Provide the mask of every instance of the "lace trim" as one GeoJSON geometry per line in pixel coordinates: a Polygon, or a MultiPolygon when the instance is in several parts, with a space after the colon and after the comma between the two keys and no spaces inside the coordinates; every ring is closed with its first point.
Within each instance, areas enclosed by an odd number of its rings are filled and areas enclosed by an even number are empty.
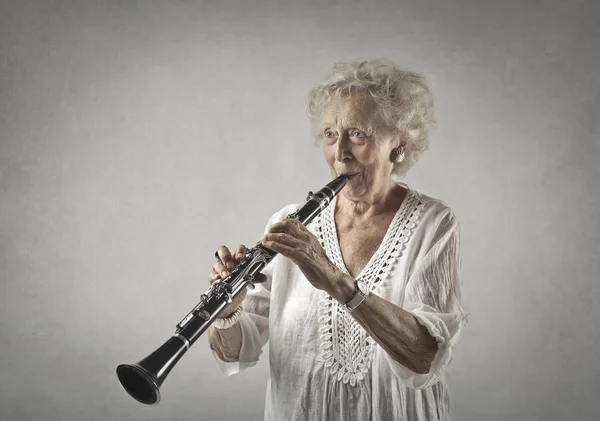
{"type": "MultiPolygon", "coordinates": [[[[319,328],[321,357],[329,371],[337,380],[355,386],[358,381],[362,381],[369,370],[372,361],[373,349],[376,343],[345,309],[334,299],[325,292],[321,292],[319,304],[319,328]]],[[[423,206],[416,193],[409,189],[407,195],[389,226],[382,243],[357,278],[363,281],[374,292],[384,284],[410,239],[412,233],[417,226],[423,206]]],[[[336,198],[315,220],[316,233],[329,258],[341,270],[348,273],[343,261],[339,246],[334,216],[336,198]]]]}

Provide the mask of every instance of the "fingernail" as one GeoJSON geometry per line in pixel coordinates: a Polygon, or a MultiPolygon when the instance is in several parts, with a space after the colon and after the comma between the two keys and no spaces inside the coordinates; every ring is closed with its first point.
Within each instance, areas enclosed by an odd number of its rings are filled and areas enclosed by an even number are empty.
{"type": "Polygon", "coordinates": [[[238,253],[236,256],[237,261],[238,260],[242,260],[243,259],[243,255],[238,253]]]}
{"type": "Polygon", "coordinates": [[[232,270],[234,266],[232,262],[228,261],[226,264],[227,268],[231,270],[231,268],[232,270]]]}
{"type": "Polygon", "coordinates": [[[228,276],[228,272],[226,271],[222,271],[221,274],[223,278],[224,276],[224,278],[228,276]]]}

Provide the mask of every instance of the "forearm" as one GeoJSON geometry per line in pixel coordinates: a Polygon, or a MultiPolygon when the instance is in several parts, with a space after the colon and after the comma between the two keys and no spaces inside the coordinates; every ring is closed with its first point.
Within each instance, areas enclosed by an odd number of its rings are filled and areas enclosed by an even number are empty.
{"type": "Polygon", "coordinates": [[[208,340],[210,347],[223,362],[234,362],[239,361],[239,357],[242,341],[242,334],[239,322],[227,329],[217,329],[213,326],[209,327],[208,332],[208,340]]]}
{"type": "MultiPolygon", "coordinates": [[[[380,297],[371,293],[351,314],[373,339],[398,363],[419,374],[424,374],[428,373],[438,348],[436,339],[430,335],[426,327],[422,326],[412,314],[380,297]]],[[[341,282],[337,283],[338,287],[333,297],[342,303],[348,302],[355,295],[354,279],[346,275],[341,282]]]]}

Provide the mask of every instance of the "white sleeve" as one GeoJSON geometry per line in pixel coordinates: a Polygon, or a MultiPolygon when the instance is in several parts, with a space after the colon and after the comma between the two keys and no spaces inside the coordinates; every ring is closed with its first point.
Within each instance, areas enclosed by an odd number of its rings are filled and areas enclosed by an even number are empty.
{"type": "Polygon", "coordinates": [[[424,326],[437,341],[438,349],[428,374],[418,374],[389,358],[390,365],[395,374],[403,381],[406,386],[415,389],[423,389],[431,386],[437,382],[451,361],[454,348],[461,336],[464,328],[468,322],[468,314],[463,310],[462,295],[462,283],[460,275],[461,260],[460,253],[460,225],[450,210],[442,219],[437,228],[429,249],[416,266],[407,283],[403,308],[414,316],[420,324],[424,326]]]}
{"type": "MultiPolygon", "coordinates": [[[[247,295],[244,301],[244,311],[238,322],[240,326],[242,334],[241,347],[239,357],[239,361],[233,362],[225,362],[220,359],[214,350],[211,351],[221,371],[228,376],[241,373],[248,368],[253,366],[259,361],[259,357],[262,353],[264,345],[268,342],[269,334],[269,318],[271,287],[274,261],[272,261],[260,272],[267,276],[266,282],[255,284],[254,290],[248,290],[247,295]]],[[[280,220],[285,212],[281,211],[275,214],[270,218],[264,231],[266,233],[269,227],[280,220]]]]}
{"type": "Polygon", "coordinates": [[[228,376],[241,373],[246,369],[253,366],[258,362],[264,346],[267,343],[269,334],[269,309],[271,280],[272,280],[268,264],[266,269],[261,272],[268,278],[265,284],[256,284],[255,290],[249,290],[244,301],[244,305],[245,309],[238,322],[240,326],[242,334],[241,347],[239,357],[239,361],[233,362],[225,362],[220,359],[214,350],[211,351],[219,367],[224,374],[228,376]]]}

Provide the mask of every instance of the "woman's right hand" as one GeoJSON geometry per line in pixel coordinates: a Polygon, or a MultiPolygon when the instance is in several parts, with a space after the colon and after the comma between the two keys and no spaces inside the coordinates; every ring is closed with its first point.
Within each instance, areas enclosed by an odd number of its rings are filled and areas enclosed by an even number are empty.
{"type": "MultiPolygon", "coordinates": [[[[217,280],[226,278],[243,260],[247,253],[247,248],[243,245],[239,245],[235,253],[233,255],[226,246],[222,245],[217,250],[218,259],[214,264],[211,272],[209,275],[209,281],[211,285],[217,280]]],[[[232,315],[240,306],[247,294],[247,289],[245,288],[222,312],[218,317],[226,318],[232,315]]],[[[254,283],[266,282],[267,278],[265,274],[258,274],[255,278],[254,283]]]]}

